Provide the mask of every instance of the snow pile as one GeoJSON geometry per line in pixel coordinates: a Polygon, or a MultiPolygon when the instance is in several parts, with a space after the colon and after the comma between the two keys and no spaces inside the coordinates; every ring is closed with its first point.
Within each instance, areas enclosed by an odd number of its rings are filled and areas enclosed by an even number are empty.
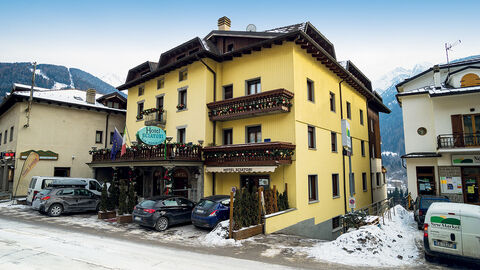
{"type": "Polygon", "coordinates": [[[224,246],[228,245],[237,246],[241,246],[241,242],[240,241],[236,241],[233,239],[227,239],[229,235],[229,220],[225,220],[225,221],[220,222],[213,230],[201,239],[200,240],[201,243],[206,246],[224,246]]]}
{"type": "Polygon", "coordinates": [[[1,202],[0,204],[0,208],[18,208],[22,209],[29,208],[31,207],[26,205],[20,204],[15,204],[15,203],[12,199],[12,201],[1,202]]]}
{"type": "Polygon", "coordinates": [[[395,208],[395,217],[391,209],[392,220],[385,219],[385,226],[381,221],[379,225],[372,225],[364,226],[357,230],[345,233],[332,242],[320,243],[306,250],[308,255],[317,259],[354,266],[396,266],[414,264],[419,254],[415,241],[415,236],[417,233],[412,213],[410,213],[398,204],[395,208]]]}

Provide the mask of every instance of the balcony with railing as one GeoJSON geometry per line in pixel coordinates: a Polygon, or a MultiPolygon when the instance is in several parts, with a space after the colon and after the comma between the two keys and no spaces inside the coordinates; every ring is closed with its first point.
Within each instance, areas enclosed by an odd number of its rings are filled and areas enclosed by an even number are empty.
{"type": "Polygon", "coordinates": [[[215,121],[226,121],[275,113],[286,113],[290,112],[290,108],[292,105],[293,93],[284,89],[276,89],[278,90],[273,90],[245,96],[209,103],[207,106],[210,110],[209,115],[210,120],[215,121]]]}
{"type": "Polygon", "coordinates": [[[480,147],[480,133],[456,133],[454,134],[445,134],[437,136],[437,148],[440,149],[467,148],[465,147],[480,147]]]}
{"type": "Polygon", "coordinates": [[[263,143],[237,144],[228,145],[207,147],[203,148],[204,157],[205,161],[205,165],[212,166],[267,166],[291,164],[295,148],[294,144],[283,142],[267,142],[263,143]]]}
{"type": "Polygon", "coordinates": [[[202,161],[202,147],[199,145],[184,144],[168,143],[155,146],[139,145],[130,147],[132,148],[127,148],[126,152],[122,157],[119,150],[116,154],[115,159],[111,159],[111,153],[110,149],[99,149],[90,151],[92,158],[92,163],[128,162],[149,161],[202,161]]]}
{"type": "Polygon", "coordinates": [[[149,109],[153,111],[151,111],[145,110],[144,117],[145,122],[144,122],[146,126],[160,126],[164,127],[166,124],[167,113],[165,110],[161,109],[153,109],[155,110],[149,109]]]}

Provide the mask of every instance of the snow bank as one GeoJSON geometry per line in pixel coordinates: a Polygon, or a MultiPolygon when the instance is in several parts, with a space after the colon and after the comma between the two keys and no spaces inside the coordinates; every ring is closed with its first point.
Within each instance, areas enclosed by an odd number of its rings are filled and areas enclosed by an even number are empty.
{"type": "Polygon", "coordinates": [[[203,237],[204,238],[199,240],[203,245],[208,246],[224,246],[228,245],[233,246],[241,246],[241,241],[236,241],[233,239],[227,239],[229,235],[229,220],[225,220],[225,221],[220,222],[212,231],[203,237]]]}
{"type": "Polygon", "coordinates": [[[398,205],[395,208],[395,217],[391,209],[392,220],[385,219],[385,226],[381,221],[379,225],[372,225],[364,226],[357,230],[343,234],[335,240],[324,243],[320,243],[310,248],[305,248],[308,255],[317,259],[354,266],[397,266],[414,264],[420,253],[415,244],[415,236],[417,232],[413,218],[413,214],[409,212],[402,207],[398,205]]]}
{"type": "Polygon", "coordinates": [[[22,209],[26,208],[30,208],[30,206],[19,204],[15,204],[14,201],[8,201],[4,202],[1,202],[0,204],[0,208],[15,208],[19,209],[18,208],[22,209]]]}

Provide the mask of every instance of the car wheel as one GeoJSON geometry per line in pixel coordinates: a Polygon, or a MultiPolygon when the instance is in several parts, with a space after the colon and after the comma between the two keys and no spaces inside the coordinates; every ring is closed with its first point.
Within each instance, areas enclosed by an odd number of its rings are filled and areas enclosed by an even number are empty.
{"type": "Polygon", "coordinates": [[[160,217],[157,221],[155,225],[155,229],[158,231],[163,231],[167,229],[169,224],[168,218],[166,217],[160,217]]]}
{"type": "Polygon", "coordinates": [[[48,213],[48,215],[52,217],[57,217],[61,215],[63,211],[63,206],[59,204],[54,204],[49,208],[48,213]]]}
{"type": "Polygon", "coordinates": [[[428,262],[433,262],[434,261],[434,257],[430,255],[429,256],[426,252],[424,255],[425,255],[425,260],[428,262]]]}

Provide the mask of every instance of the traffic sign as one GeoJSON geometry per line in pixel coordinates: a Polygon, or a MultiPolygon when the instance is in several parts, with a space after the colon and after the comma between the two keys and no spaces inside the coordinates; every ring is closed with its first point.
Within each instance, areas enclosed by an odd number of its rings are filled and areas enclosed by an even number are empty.
{"type": "Polygon", "coordinates": [[[349,200],[349,208],[353,209],[356,208],[356,201],[355,197],[350,197],[349,200]]]}

